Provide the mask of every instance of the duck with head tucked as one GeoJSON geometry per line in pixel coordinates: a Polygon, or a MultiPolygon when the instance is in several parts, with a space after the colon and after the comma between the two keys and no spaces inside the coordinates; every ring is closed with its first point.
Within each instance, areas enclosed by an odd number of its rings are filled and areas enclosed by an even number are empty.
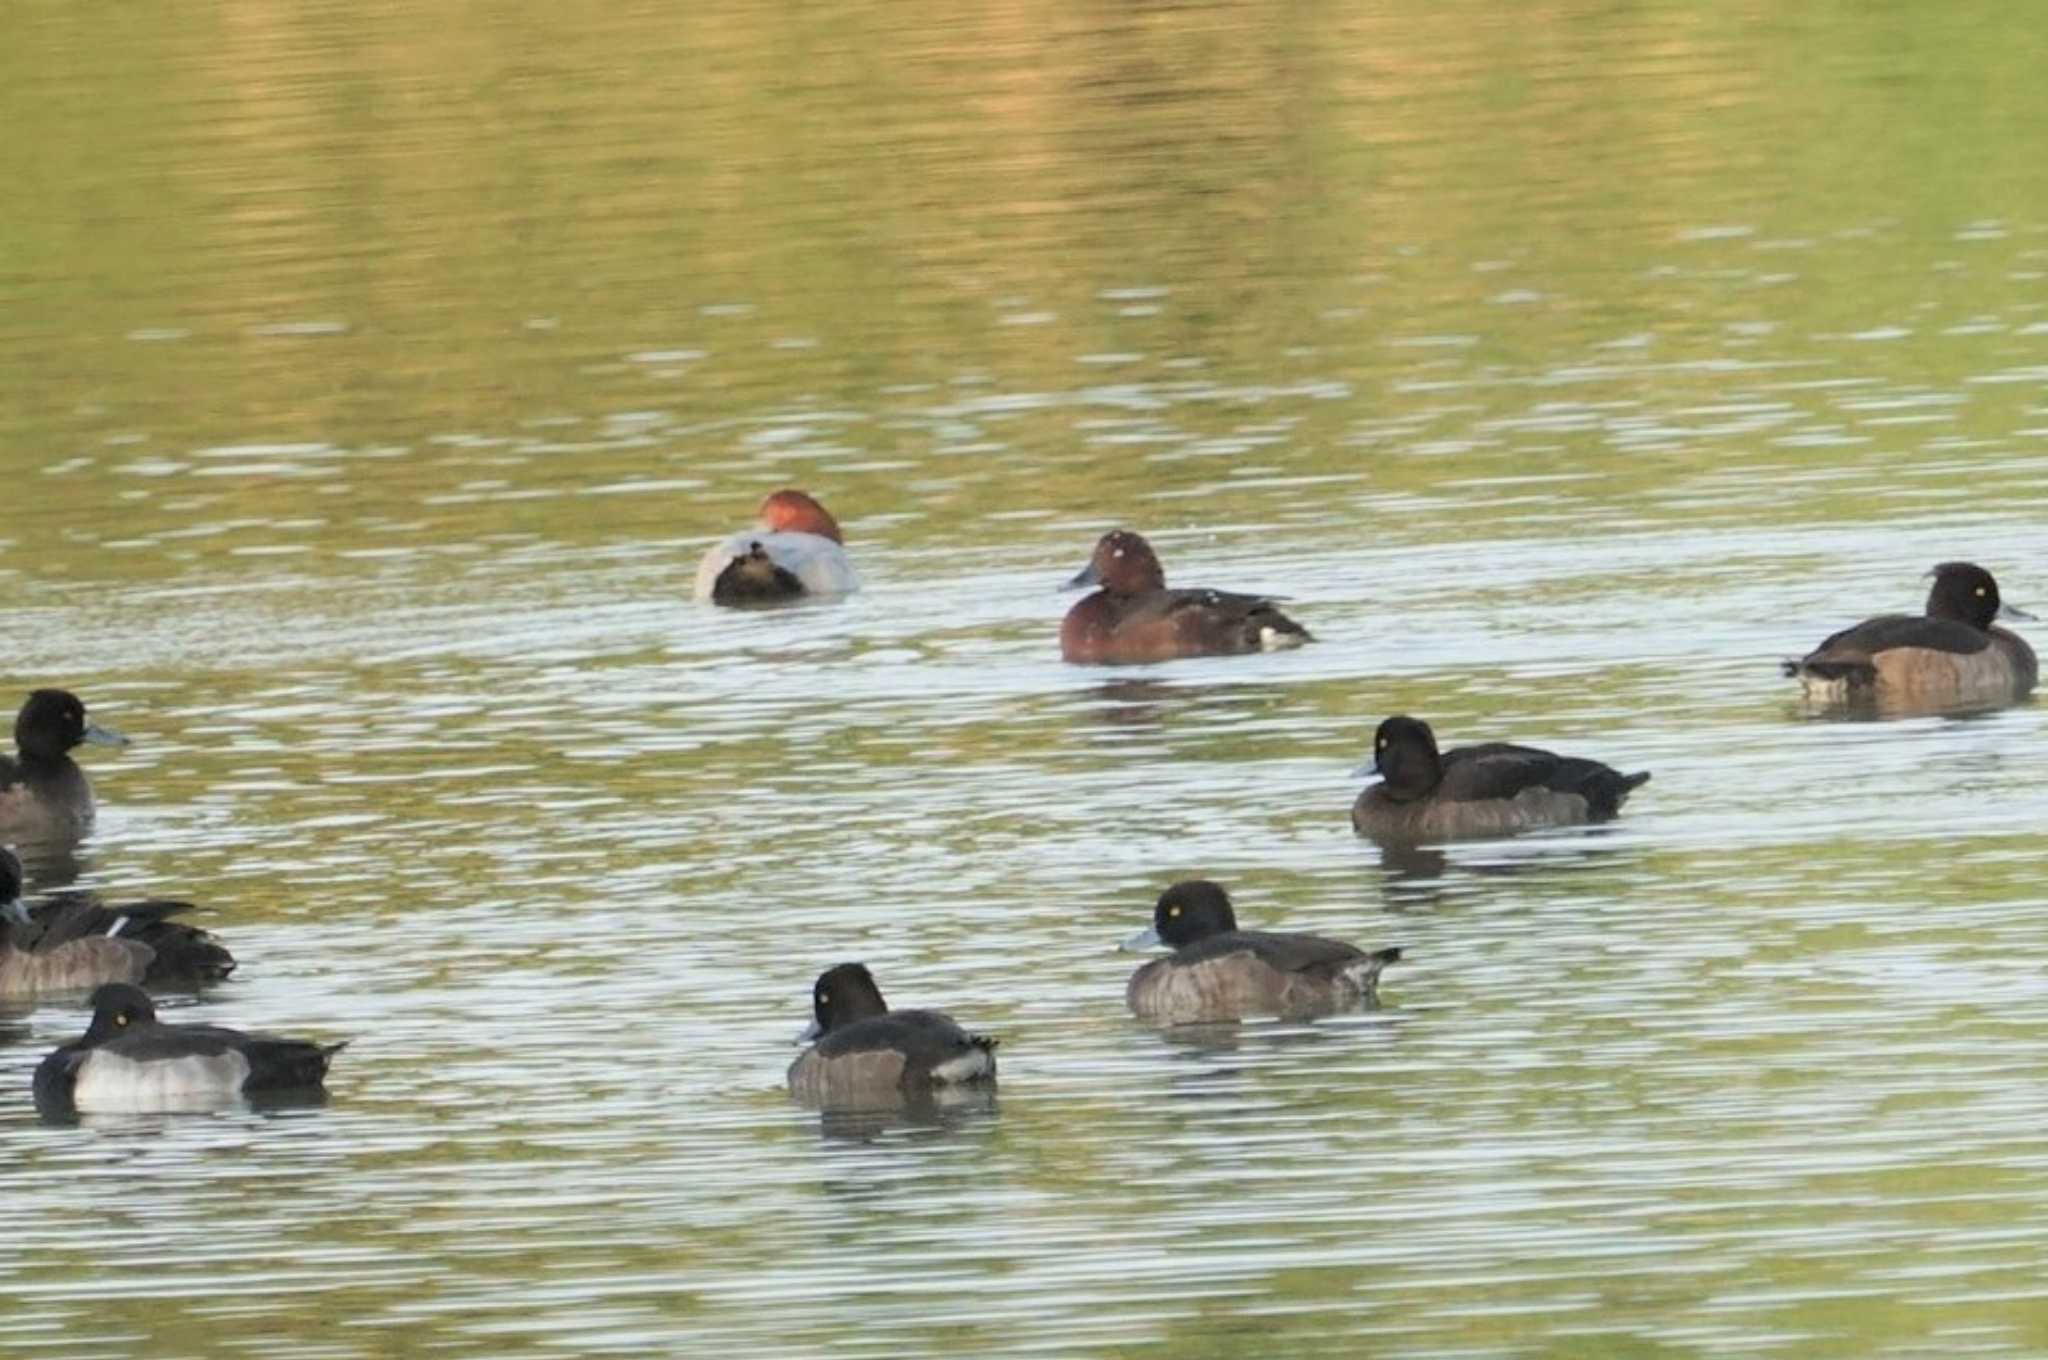
{"type": "Polygon", "coordinates": [[[1971,562],[1944,562],[1927,573],[1933,580],[1923,615],[1879,615],[1829,637],[1803,659],[1783,662],[1785,674],[1799,679],[1808,699],[1823,704],[1869,703],[1885,708],[1932,708],[2009,703],[2025,696],[2034,688],[2039,674],[2035,653],[2022,637],[1996,625],[1996,620],[2031,620],[2034,616],[2004,601],[1992,573],[1971,562]]]}
{"type": "Polygon", "coordinates": [[[794,488],[772,492],[760,505],[757,529],[737,533],[710,549],[701,560],[694,582],[694,598],[720,605],[741,606],[783,603],[808,597],[841,595],[859,590],[860,581],[845,550],[841,530],[832,515],[814,497],[794,488]]]}
{"type": "Polygon", "coordinates": [[[0,846],[0,1000],[19,1001],[50,994],[85,991],[107,982],[141,983],[155,958],[155,952],[140,942],[95,932],[74,938],[50,939],[20,899],[23,881],[21,861],[11,850],[0,846]]]}
{"type": "Polygon", "coordinates": [[[790,1066],[787,1077],[791,1094],[812,1104],[830,1106],[892,1103],[931,1094],[934,1089],[995,1081],[997,1039],[965,1031],[945,1013],[923,1010],[890,1010],[868,968],[857,962],[838,965],[820,975],[813,988],[814,1021],[799,1041],[815,1041],[790,1066]]]}
{"type": "Polygon", "coordinates": [[[1167,589],[1162,565],[1149,543],[1136,532],[1119,528],[1101,537],[1087,564],[1065,588],[1099,587],[1069,610],[1063,621],[1060,636],[1063,657],[1067,662],[1090,664],[1137,664],[1191,656],[1238,654],[1294,647],[1313,639],[1309,631],[1282,613],[1271,598],[1197,588],[1167,589]]]}
{"type": "Polygon", "coordinates": [[[228,977],[237,961],[210,933],[169,918],[193,909],[191,903],[160,900],[106,906],[87,893],[65,892],[32,907],[20,900],[23,877],[21,861],[11,850],[0,846],[0,1000],[21,1000],[54,993],[84,992],[106,982],[125,982],[190,990],[228,977]]]}
{"type": "Polygon", "coordinates": [[[1382,721],[1375,734],[1373,771],[1382,781],[1363,790],[1351,809],[1355,831],[1384,843],[1405,844],[1503,836],[1531,829],[1603,822],[1613,819],[1630,793],[1651,778],[1648,771],[1626,774],[1597,761],[1560,755],[1543,749],[1503,743],[1490,743],[1441,752],[1428,723],[1401,714],[1382,721]]]}
{"type": "Polygon", "coordinates": [[[1376,1002],[1380,972],[1403,956],[1399,947],[1365,951],[1344,942],[1306,934],[1239,930],[1229,896],[1221,886],[1208,880],[1187,880],[1170,886],[1155,903],[1152,926],[1122,942],[1122,949],[1136,951],[1167,945],[1176,950],[1171,956],[1146,963],[1133,973],[1126,986],[1127,1006],[1138,1016],[1172,1024],[1229,1021],[1255,1015],[1305,1019],[1376,1002]]]}
{"type": "Polygon", "coordinates": [[[90,781],[69,753],[81,744],[126,746],[127,737],[89,721],[85,705],[72,693],[57,688],[32,691],[17,716],[14,731],[17,754],[12,758],[0,754],[0,836],[39,838],[77,838],[90,830],[97,813],[90,781]]]}
{"type": "Polygon", "coordinates": [[[92,994],[93,1017],[85,1035],[48,1055],[34,1072],[33,1089],[37,1107],[47,1114],[148,1113],[221,1109],[245,1099],[318,1093],[334,1055],[346,1046],[247,1033],[216,1026],[160,1023],[150,997],[133,985],[107,983],[92,994]]]}

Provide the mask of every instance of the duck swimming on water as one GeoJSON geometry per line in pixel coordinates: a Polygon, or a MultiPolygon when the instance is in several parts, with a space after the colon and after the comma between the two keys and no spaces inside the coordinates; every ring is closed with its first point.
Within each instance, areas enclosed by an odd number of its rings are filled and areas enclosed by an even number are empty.
{"type": "Polygon", "coordinates": [[[1786,675],[1800,679],[1807,698],[1820,703],[1872,702],[1882,707],[1928,708],[2012,702],[2029,694],[2038,682],[2038,663],[2032,648],[2018,634],[1997,626],[1997,620],[2032,620],[2034,616],[2004,601],[1992,573],[1973,563],[1956,561],[1940,563],[1927,574],[1934,580],[1922,615],[1880,615],[1832,635],[1803,658],[1782,663],[1786,675]]]}
{"type": "Polygon", "coordinates": [[[1086,567],[1066,584],[1069,589],[1094,585],[1100,587],[1071,608],[1063,620],[1060,637],[1063,658],[1068,662],[1100,664],[1147,663],[1192,656],[1238,654],[1293,647],[1314,640],[1308,630],[1281,612],[1271,598],[1195,588],[1167,589],[1163,568],[1149,542],[1133,531],[1117,529],[1100,538],[1086,567]]]}

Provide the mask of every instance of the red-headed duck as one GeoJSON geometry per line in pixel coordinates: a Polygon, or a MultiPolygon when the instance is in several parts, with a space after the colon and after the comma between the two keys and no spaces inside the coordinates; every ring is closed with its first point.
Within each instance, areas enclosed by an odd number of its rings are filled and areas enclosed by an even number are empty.
{"type": "Polygon", "coordinates": [[[1517,745],[1492,743],[1440,752],[1430,726],[1421,720],[1399,715],[1383,720],[1376,732],[1373,770],[1383,781],[1364,789],[1351,809],[1355,831],[1384,843],[1402,844],[1503,836],[1530,829],[1603,822],[1613,819],[1632,790],[1651,779],[1647,770],[1626,775],[1600,762],[1517,745]]]}
{"type": "Polygon", "coordinates": [[[44,688],[31,693],[17,716],[14,731],[18,754],[11,758],[0,754],[0,835],[40,837],[57,836],[76,838],[91,829],[97,808],[90,782],[69,753],[80,744],[127,746],[126,737],[88,721],[86,706],[71,692],[44,688]]]}
{"type": "Polygon", "coordinates": [[[813,988],[814,1022],[801,1038],[815,1041],[790,1066],[787,1080],[792,1094],[816,1106],[854,1106],[889,1102],[942,1087],[994,1082],[996,1039],[967,1032],[944,1013],[922,1010],[890,1010],[868,969],[860,962],[837,965],[820,975],[813,988]]]}
{"type": "Polygon", "coordinates": [[[1130,977],[1125,994],[1129,1008],[1138,1016],[1170,1023],[1228,1021],[1254,1015],[1306,1018],[1373,1003],[1382,969],[1403,957],[1399,947],[1366,952],[1348,943],[1306,934],[1238,930],[1231,902],[1222,886],[1206,880],[1188,880],[1170,886],[1155,903],[1152,927],[1123,941],[1125,951],[1172,946],[1175,954],[1143,965],[1130,977]]]}
{"type": "Polygon", "coordinates": [[[1281,613],[1270,598],[1202,589],[1167,589],[1162,566],[1148,542],[1136,532],[1118,529],[1099,539],[1088,565],[1066,585],[1070,589],[1096,585],[1100,587],[1069,610],[1060,628],[1063,659],[1077,663],[1123,664],[1153,662],[1188,656],[1237,654],[1292,647],[1313,639],[1306,629],[1281,613]]]}
{"type": "Polygon", "coordinates": [[[1829,703],[1870,702],[1882,707],[1912,708],[2004,703],[2022,698],[2034,688],[2039,674],[2035,653],[2021,636],[1994,625],[1994,619],[2031,619],[2035,616],[2002,601],[1997,581],[1983,568],[1963,561],[1939,564],[1927,574],[1935,578],[1922,615],[1877,616],[1833,635],[1801,660],[1784,662],[1785,673],[1801,680],[1808,699],[1829,703]]]}
{"type": "Polygon", "coordinates": [[[733,535],[707,552],[701,561],[694,581],[694,598],[722,605],[752,605],[783,602],[807,596],[838,595],[858,590],[860,581],[843,546],[842,533],[835,519],[817,500],[801,490],[783,489],[770,494],[760,505],[757,528],[733,535]]]}

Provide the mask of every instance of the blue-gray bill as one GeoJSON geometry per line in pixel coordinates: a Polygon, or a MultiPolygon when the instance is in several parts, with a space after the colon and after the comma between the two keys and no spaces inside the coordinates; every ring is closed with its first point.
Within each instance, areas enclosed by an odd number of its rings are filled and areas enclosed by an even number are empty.
{"type": "Polygon", "coordinates": [[[1162,941],[1156,929],[1149,927],[1135,933],[1123,940],[1119,947],[1121,952],[1140,952],[1160,947],[1162,941]]]}
{"type": "Polygon", "coordinates": [[[89,723],[83,733],[83,741],[89,744],[114,747],[124,747],[130,744],[129,739],[118,731],[89,723]]]}

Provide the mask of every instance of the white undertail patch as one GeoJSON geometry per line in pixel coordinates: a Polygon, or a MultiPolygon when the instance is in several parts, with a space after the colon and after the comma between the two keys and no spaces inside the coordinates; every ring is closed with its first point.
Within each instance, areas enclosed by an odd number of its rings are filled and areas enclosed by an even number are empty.
{"type": "Polygon", "coordinates": [[[1262,650],[1277,650],[1290,649],[1302,645],[1305,640],[1304,634],[1282,631],[1269,626],[1261,627],[1260,640],[1262,650]]]}
{"type": "Polygon", "coordinates": [[[992,1055],[988,1049],[977,1045],[965,1053],[934,1066],[931,1076],[934,1082],[947,1084],[969,1082],[982,1079],[991,1073],[993,1065],[992,1055]]]}

